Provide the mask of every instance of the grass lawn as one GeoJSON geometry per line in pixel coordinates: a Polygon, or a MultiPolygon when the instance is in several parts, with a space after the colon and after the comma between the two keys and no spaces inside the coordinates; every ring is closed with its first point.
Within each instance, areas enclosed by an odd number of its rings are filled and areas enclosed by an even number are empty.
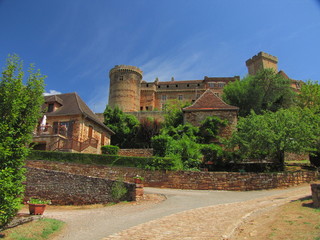
{"type": "Polygon", "coordinates": [[[64,222],[58,220],[45,218],[39,220],[30,222],[10,229],[8,229],[0,233],[0,238],[4,238],[8,240],[42,240],[49,239],[62,230],[63,225],[64,227],[64,222]]]}

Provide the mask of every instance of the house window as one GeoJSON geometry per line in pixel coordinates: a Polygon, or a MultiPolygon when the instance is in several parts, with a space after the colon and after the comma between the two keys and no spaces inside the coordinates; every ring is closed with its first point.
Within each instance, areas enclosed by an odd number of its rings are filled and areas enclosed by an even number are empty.
{"type": "Polygon", "coordinates": [[[146,105],[146,111],[150,110],[149,109],[148,105],[147,107],[146,105]]]}
{"type": "Polygon", "coordinates": [[[49,103],[51,104],[48,104],[48,111],[46,112],[53,112],[54,108],[54,104],[53,103],[49,103]]]}
{"type": "Polygon", "coordinates": [[[167,99],[167,95],[161,95],[161,100],[166,101],[167,99]]]}
{"type": "Polygon", "coordinates": [[[89,139],[92,138],[93,132],[93,127],[91,126],[89,126],[88,133],[88,137],[89,139]]]}
{"type": "Polygon", "coordinates": [[[216,92],[213,94],[216,95],[218,97],[220,97],[220,94],[216,92]]]}
{"type": "Polygon", "coordinates": [[[214,88],[215,86],[214,82],[209,82],[208,84],[210,88],[214,88]]]}
{"type": "Polygon", "coordinates": [[[187,84],[187,88],[188,87],[191,85],[187,84]]]}
{"type": "Polygon", "coordinates": [[[169,85],[167,85],[167,88],[169,88],[169,85]]]}
{"type": "Polygon", "coordinates": [[[146,87],[149,87],[149,84],[146,84],[146,87]]]}
{"type": "Polygon", "coordinates": [[[198,82],[197,86],[199,87],[200,85],[198,82]]]}
{"type": "Polygon", "coordinates": [[[178,87],[178,85],[175,86],[178,87]]]}
{"type": "Polygon", "coordinates": [[[197,94],[196,97],[197,100],[200,96],[200,94],[197,94]]]}
{"type": "Polygon", "coordinates": [[[104,146],[105,144],[105,134],[103,133],[101,133],[101,146],[104,146]]]}
{"type": "Polygon", "coordinates": [[[183,100],[183,95],[178,95],[178,100],[183,100]]]}
{"type": "Polygon", "coordinates": [[[141,106],[140,109],[140,111],[143,111],[143,106],[141,106]]]}
{"type": "Polygon", "coordinates": [[[159,88],[162,86],[158,85],[158,89],[159,88]]]}

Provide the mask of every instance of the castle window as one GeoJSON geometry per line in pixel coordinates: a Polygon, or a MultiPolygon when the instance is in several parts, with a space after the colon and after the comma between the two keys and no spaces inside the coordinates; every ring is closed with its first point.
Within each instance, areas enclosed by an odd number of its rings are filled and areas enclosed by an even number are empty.
{"type": "Polygon", "coordinates": [[[146,84],[146,87],[149,87],[149,84],[146,84]]]}
{"type": "Polygon", "coordinates": [[[215,86],[214,82],[209,82],[208,84],[210,88],[214,88],[215,86]]]}
{"type": "Polygon", "coordinates": [[[200,86],[199,82],[197,85],[198,86],[200,86]]]}
{"type": "Polygon", "coordinates": [[[123,80],[123,76],[121,76],[120,75],[119,80],[123,80]]]}
{"type": "Polygon", "coordinates": [[[216,95],[218,98],[220,95],[220,94],[216,92],[213,94],[216,95]]]}
{"type": "Polygon", "coordinates": [[[178,85],[175,86],[178,87],[178,85]]]}
{"type": "Polygon", "coordinates": [[[146,111],[150,110],[149,109],[148,105],[147,107],[146,105],[146,111]]]}
{"type": "Polygon", "coordinates": [[[143,111],[143,106],[141,106],[140,109],[140,111],[143,111]]]}
{"type": "Polygon", "coordinates": [[[223,82],[219,82],[218,85],[219,88],[223,88],[225,84],[223,82]]]}
{"type": "Polygon", "coordinates": [[[161,95],[161,100],[166,101],[167,100],[167,96],[165,95],[161,95]]]}
{"type": "Polygon", "coordinates": [[[183,95],[178,95],[178,100],[183,100],[183,95]]]}
{"type": "Polygon", "coordinates": [[[187,84],[187,87],[189,87],[189,84],[187,84]]]}
{"type": "Polygon", "coordinates": [[[167,85],[167,88],[169,88],[169,85],[167,85]]]}
{"type": "Polygon", "coordinates": [[[158,89],[159,88],[162,86],[158,85],[158,89]]]}

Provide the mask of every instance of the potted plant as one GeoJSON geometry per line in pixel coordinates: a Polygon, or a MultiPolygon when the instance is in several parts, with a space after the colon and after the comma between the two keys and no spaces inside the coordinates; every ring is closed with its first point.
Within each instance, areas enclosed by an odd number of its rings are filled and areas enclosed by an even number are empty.
{"type": "Polygon", "coordinates": [[[43,200],[34,198],[30,198],[29,202],[28,200],[29,208],[30,215],[42,215],[45,209],[47,204],[51,204],[51,201],[49,200],[43,200]]]}
{"type": "Polygon", "coordinates": [[[144,178],[138,175],[137,174],[134,178],[133,176],[134,182],[134,183],[139,184],[141,184],[144,179],[144,178]]]}

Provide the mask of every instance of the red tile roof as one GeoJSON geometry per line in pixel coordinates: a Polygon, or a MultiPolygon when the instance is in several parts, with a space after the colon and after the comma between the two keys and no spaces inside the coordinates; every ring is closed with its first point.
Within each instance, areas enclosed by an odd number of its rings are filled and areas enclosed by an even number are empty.
{"type": "Polygon", "coordinates": [[[209,89],[207,89],[192,105],[185,108],[182,110],[184,111],[203,110],[201,111],[212,110],[223,110],[238,111],[239,109],[238,107],[232,106],[225,103],[222,99],[217,96],[209,89]]]}

